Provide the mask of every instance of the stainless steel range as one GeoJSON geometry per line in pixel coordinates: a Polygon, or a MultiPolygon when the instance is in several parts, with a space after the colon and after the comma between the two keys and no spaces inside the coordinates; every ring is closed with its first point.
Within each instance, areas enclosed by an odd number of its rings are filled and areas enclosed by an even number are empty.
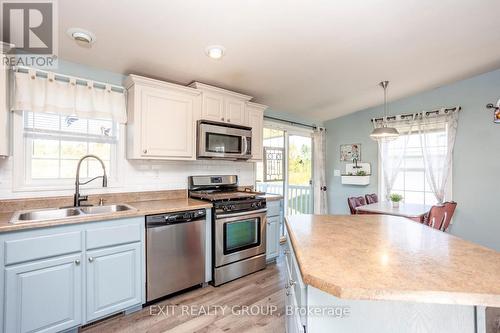
{"type": "Polygon", "coordinates": [[[189,176],[189,191],[190,197],[213,202],[212,214],[213,256],[213,284],[216,286],[265,268],[266,244],[266,201],[262,198],[258,198],[255,192],[238,191],[238,178],[235,174],[230,176],[189,176]]]}

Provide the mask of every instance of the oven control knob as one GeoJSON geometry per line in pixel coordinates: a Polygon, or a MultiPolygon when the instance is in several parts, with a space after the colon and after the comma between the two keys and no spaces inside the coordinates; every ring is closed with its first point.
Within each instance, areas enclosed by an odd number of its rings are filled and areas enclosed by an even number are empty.
{"type": "Polygon", "coordinates": [[[236,208],[236,206],[235,205],[231,205],[230,208],[230,210],[235,210],[236,208]]]}
{"type": "Polygon", "coordinates": [[[253,208],[257,208],[257,204],[258,203],[254,202],[252,203],[251,204],[252,209],[253,208]]]}

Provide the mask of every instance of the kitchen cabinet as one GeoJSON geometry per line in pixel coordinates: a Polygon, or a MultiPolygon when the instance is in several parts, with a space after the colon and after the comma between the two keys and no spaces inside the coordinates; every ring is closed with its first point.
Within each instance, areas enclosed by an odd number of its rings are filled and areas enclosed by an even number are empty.
{"type": "Polygon", "coordinates": [[[252,128],[252,160],[257,161],[263,159],[263,122],[264,112],[267,106],[255,103],[247,102],[246,104],[246,108],[248,120],[248,126],[252,128]]]}
{"type": "Polygon", "coordinates": [[[197,82],[193,82],[189,86],[198,90],[202,93],[202,107],[201,116],[203,120],[207,120],[219,122],[223,122],[236,125],[248,126],[248,122],[246,108],[246,103],[253,97],[197,82]]]}
{"type": "Polygon", "coordinates": [[[137,304],[141,304],[141,285],[140,281],[141,277],[141,243],[136,242],[131,244],[96,250],[88,251],[86,255],[87,261],[87,268],[86,272],[87,278],[87,320],[94,320],[105,316],[137,304]]]}
{"type": "Polygon", "coordinates": [[[136,308],[145,302],[145,282],[144,217],[128,218],[26,230],[0,234],[0,267],[4,272],[0,277],[0,332],[57,332],[78,327],[109,315],[136,308]]]}
{"type": "Polygon", "coordinates": [[[57,332],[77,326],[83,322],[81,317],[82,295],[82,257],[81,252],[73,255],[15,265],[5,269],[5,327],[4,332],[32,332],[36,331],[51,332],[57,332]]]}
{"type": "Polygon", "coordinates": [[[201,92],[191,88],[134,75],[130,75],[126,81],[126,87],[128,91],[127,154],[128,159],[158,159],[181,160],[194,160],[196,156],[196,122],[201,116],[201,92]]]}
{"type": "Polygon", "coordinates": [[[280,223],[283,217],[282,212],[282,200],[277,200],[273,201],[267,201],[267,216],[266,239],[266,261],[270,261],[274,260],[279,256],[280,240],[280,223]]]}
{"type": "Polygon", "coordinates": [[[8,95],[8,73],[7,66],[4,65],[4,60],[5,56],[0,54],[0,61],[1,59],[0,68],[0,156],[9,156],[9,146],[10,142],[9,137],[10,132],[9,127],[9,118],[8,95]]]}
{"type": "Polygon", "coordinates": [[[280,218],[276,216],[272,217],[267,217],[266,242],[266,260],[271,260],[275,258],[279,255],[279,236],[280,218]]]}

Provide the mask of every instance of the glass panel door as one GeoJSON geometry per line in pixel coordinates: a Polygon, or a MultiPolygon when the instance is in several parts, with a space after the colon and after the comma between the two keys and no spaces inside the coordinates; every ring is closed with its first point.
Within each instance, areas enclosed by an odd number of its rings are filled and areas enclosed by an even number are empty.
{"type": "Polygon", "coordinates": [[[312,214],[313,210],[312,171],[312,138],[309,136],[293,134],[288,134],[288,180],[286,188],[287,192],[286,215],[307,214],[312,214]]]}

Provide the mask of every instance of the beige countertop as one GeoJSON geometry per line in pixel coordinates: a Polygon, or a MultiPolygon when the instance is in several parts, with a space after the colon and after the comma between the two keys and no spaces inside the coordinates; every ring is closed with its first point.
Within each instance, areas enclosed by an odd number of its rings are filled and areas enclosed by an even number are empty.
{"type": "Polygon", "coordinates": [[[0,212],[0,233],[14,231],[37,228],[63,225],[99,221],[120,218],[132,217],[164,213],[187,210],[205,208],[211,208],[212,204],[209,202],[186,198],[175,198],[171,199],[153,200],[133,202],[125,202],[136,209],[129,211],[125,211],[106,214],[76,216],[63,219],[50,220],[46,220],[38,222],[30,222],[13,224],[9,222],[15,212],[0,212]]]}
{"type": "Polygon", "coordinates": [[[500,253],[495,251],[428,227],[401,217],[382,215],[357,215],[345,216],[323,215],[299,215],[287,217],[286,223],[290,239],[305,283],[340,298],[364,300],[391,300],[430,303],[474,305],[500,307],[500,253]]]}

